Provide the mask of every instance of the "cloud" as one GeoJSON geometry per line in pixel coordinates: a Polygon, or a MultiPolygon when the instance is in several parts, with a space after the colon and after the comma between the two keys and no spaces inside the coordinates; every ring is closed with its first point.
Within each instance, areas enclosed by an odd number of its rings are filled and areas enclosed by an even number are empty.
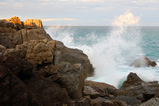
{"type": "Polygon", "coordinates": [[[112,24],[116,26],[130,25],[133,25],[138,24],[138,23],[140,19],[140,15],[139,17],[135,17],[131,12],[127,11],[122,15],[118,16],[116,16],[112,24]]]}
{"type": "Polygon", "coordinates": [[[54,21],[61,20],[70,21],[74,21],[78,19],[70,18],[58,18],[56,19],[40,19],[43,21],[54,21]]]}

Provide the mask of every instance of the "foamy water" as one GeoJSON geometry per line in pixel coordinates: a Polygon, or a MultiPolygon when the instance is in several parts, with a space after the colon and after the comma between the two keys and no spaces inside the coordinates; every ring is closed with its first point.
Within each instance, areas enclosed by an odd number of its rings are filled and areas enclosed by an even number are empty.
{"type": "Polygon", "coordinates": [[[62,41],[67,47],[76,48],[83,50],[84,53],[88,55],[89,58],[95,69],[95,76],[89,78],[87,79],[92,80],[100,82],[104,82],[116,86],[114,87],[119,87],[126,78],[126,77],[130,72],[134,72],[138,74],[142,79],[146,81],[150,81],[159,80],[159,67],[150,67],[138,68],[130,67],[131,62],[137,58],[141,56],[145,56],[146,54],[143,49],[143,31],[142,33],[140,27],[129,27],[126,25],[137,25],[140,17],[135,17],[132,13],[128,12],[127,12],[122,15],[117,17],[115,17],[113,24],[114,25],[118,25],[116,26],[106,27],[104,30],[103,27],[98,28],[99,32],[95,31],[98,27],[59,27],[61,26],[55,27],[50,27],[46,28],[47,33],[49,33],[53,39],[62,41]],[[120,23],[120,19],[121,17],[122,21],[120,23]],[[99,29],[102,28],[102,31],[99,29]]]}

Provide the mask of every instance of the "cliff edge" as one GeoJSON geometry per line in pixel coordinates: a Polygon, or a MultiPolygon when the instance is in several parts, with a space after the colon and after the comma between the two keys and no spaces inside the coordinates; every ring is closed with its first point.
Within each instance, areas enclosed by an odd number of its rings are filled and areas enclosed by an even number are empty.
{"type": "Polygon", "coordinates": [[[54,40],[46,33],[43,27],[41,19],[27,19],[24,23],[17,17],[15,16],[10,19],[6,19],[0,20],[0,70],[0,100],[0,104],[5,105],[45,105],[49,106],[54,105],[70,104],[72,100],[81,98],[83,94],[84,84],[84,80],[88,77],[93,75],[94,70],[87,56],[81,50],[75,49],[67,48],[62,42],[54,40]]]}

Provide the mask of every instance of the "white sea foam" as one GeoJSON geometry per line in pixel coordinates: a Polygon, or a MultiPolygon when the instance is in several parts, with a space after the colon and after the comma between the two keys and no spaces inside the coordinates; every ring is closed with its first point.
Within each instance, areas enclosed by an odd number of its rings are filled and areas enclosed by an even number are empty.
{"type": "Polygon", "coordinates": [[[66,46],[73,48],[77,48],[83,50],[88,56],[95,69],[95,76],[89,78],[87,79],[101,82],[105,82],[109,84],[113,85],[116,87],[120,86],[122,82],[126,79],[126,77],[130,72],[134,72],[138,74],[140,77],[146,81],[158,80],[159,78],[154,75],[154,72],[158,77],[159,75],[157,69],[159,69],[159,67],[153,68],[139,68],[129,67],[129,65],[135,58],[140,57],[141,53],[143,55],[142,47],[141,49],[140,44],[142,40],[142,35],[140,32],[140,28],[138,27],[129,27],[126,25],[133,25],[138,23],[140,17],[135,17],[132,13],[128,12],[127,12],[122,15],[115,18],[113,23],[114,27],[112,25],[112,29],[110,33],[104,36],[99,36],[94,34],[93,32],[87,35],[86,36],[85,38],[79,37],[78,42],[75,42],[75,34],[76,32],[70,28],[69,27],[65,28],[58,26],[57,28],[53,28],[51,27],[46,30],[51,36],[54,39],[62,41],[66,46]],[[97,41],[91,45],[87,45],[83,43],[79,40],[97,41]],[[121,21],[120,23],[120,19],[122,19],[121,21]]]}

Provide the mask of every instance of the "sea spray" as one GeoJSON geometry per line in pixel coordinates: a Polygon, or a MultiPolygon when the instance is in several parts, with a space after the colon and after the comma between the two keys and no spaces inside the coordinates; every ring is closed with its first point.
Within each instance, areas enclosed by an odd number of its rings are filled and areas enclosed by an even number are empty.
{"type": "Polygon", "coordinates": [[[50,27],[45,30],[51,35],[53,39],[62,41],[67,47],[76,48],[83,50],[83,52],[87,54],[91,62],[95,68],[95,76],[88,78],[89,80],[100,81],[98,82],[103,82],[119,87],[126,78],[126,77],[130,72],[134,72],[138,74],[140,77],[146,81],[158,80],[159,78],[158,67],[154,68],[151,67],[147,68],[139,68],[129,67],[132,61],[141,56],[145,55],[145,54],[141,45],[142,41],[142,34],[140,31],[140,27],[135,27],[130,25],[137,25],[140,18],[141,17],[136,17],[130,12],[128,11],[121,15],[117,17],[116,15],[111,27],[105,27],[107,29],[102,29],[104,27],[100,27],[102,30],[102,34],[100,30],[99,32],[101,33],[96,32],[94,28],[98,29],[99,27],[72,27],[68,26],[64,27],[60,26],[56,27],[50,27]],[[110,30],[108,31],[104,31],[108,29],[110,30]],[[122,19],[121,23],[120,19],[122,19]]]}
{"type": "Polygon", "coordinates": [[[70,46],[72,45],[74,38],[73,40],[73,36],[74,32],[72,31],[70,26],[65,27],[63,26],[58,25],[56,26],[52,26],[50,27],[46,30],[49,35],[51,35],[52,38],[56,40],[62,41],[65,45],[70,46]]]}
{"type": "MultiPolygon", "coordinates": [[[[108,37],[102,38],[102,42],[101,42],[92,46],[93,50],[97,49],[98,53],[93,57],[88,56],[95,67],[96,70],[95,75],[95,76],[91,78],[87,78],[89,79],[97,81],[104,82],[115,85],[117,88],[117,86],[119,82],[122,77],[120,68],[118,66],[125,65],[129,66],[130,62],[129,60],[132,58],[133,58],[139,54],[142,54],[142,50],[139,45],[141,39],[140,32],[137,27],[129,27],[126,25],[133,25],[137,23],[138,23],[139,19],[138,17],[134,17],[131,12],[127,12],[125,13],[117,18],[117,17],[114,19],[113,23],[114,27],[112,27],[112,31],[110,33],[108,37]]],[[[126,72],[122,73],[125,74],[125,73],[126,72]]]]}

